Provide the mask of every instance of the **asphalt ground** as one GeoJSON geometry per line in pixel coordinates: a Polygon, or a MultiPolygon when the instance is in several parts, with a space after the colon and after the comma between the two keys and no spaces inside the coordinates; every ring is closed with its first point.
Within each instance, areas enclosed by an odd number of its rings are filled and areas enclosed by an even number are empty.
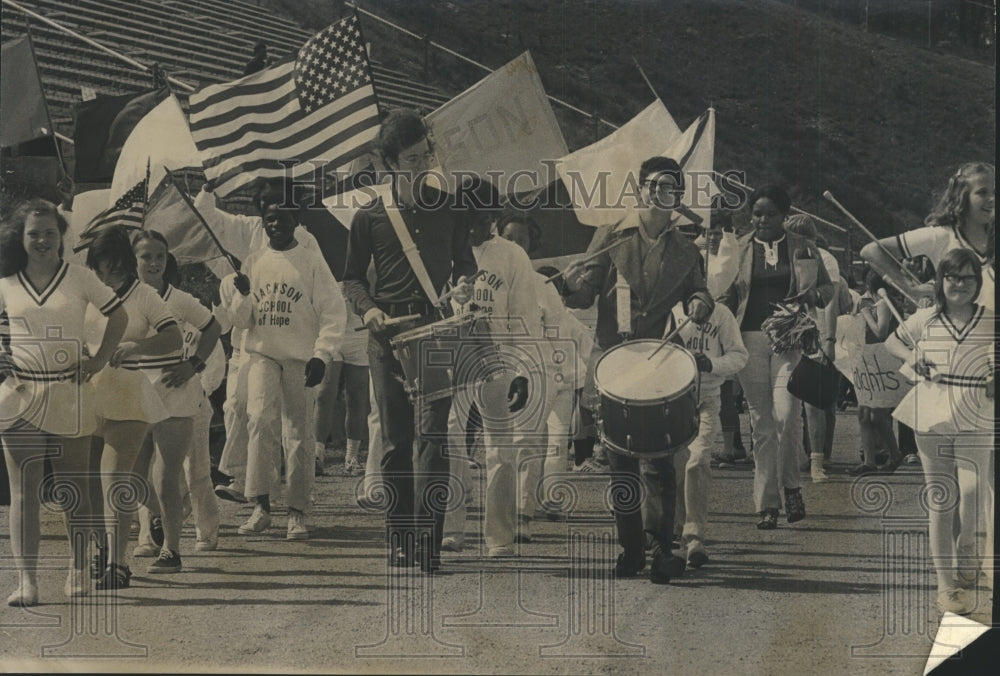
{"type": "MultiPolygon", "coordinates": [[[[223,527],[218,551],[196,552],[190,518],[182,538],[183,572],[151,576],[144,571],[152,559],[132,559],[132,587],[115,593],[98,592],[70,601],[61,592],[67,564],[65,535],[59,513],[44,507],[39,606],[28,609],[0,608],[0,662],[4,671],[146,671],[439,673],[806,674],[922,674],[940,624],[933,571],[927,553],[926,509],[919,466],[904,466],[892,476],[852,479],[844,470],[857,462],[858,430],[854,409],[838,415],[831,482],[815,485],[803,474],[807,518],[790,526],[782,515],[777,531],[758,531],[752,505],[752,466],[713,470],[707,565],[661,587],[643,578],[616,581],[609,575],[617,550],[606,496],[607,476],[569,472],[558,478],[574,507],[566,521],[535,520],[531,544],[520,545],[517,558],[488,559],[480,541],[470,536],[462,553],[444,553],[442,571],[434,576],[386,566],[382,515],[359,508],[354,497],[360,478],[342,475],[342,455],[328,456],[328,476],[317,478],[310,540],[286,541],[283,500],[274,500],[274,526],[259,537],[242,537],[235,531],[251,511],[245,506],[222,501],[223,527]]],[[[14,587],[7,508],[0,508],[0,579],[4,596],[14,587]]],[[[989,623],[992,593],[980,589],[974,620],[989,623]]],[[[482,526],[478,488],[469,509],[470,531],[482,526]]]]}

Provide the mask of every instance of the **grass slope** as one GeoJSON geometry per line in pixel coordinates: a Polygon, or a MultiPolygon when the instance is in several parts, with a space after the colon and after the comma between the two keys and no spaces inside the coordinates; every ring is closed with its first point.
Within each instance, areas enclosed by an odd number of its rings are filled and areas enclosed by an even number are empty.
{"type": "MultiPolygon", "coordinates": [[[[682,129],[711,104],[717,111],[716,169],[741,169],[752,186],[774,181],[790,186],[796,205],[845,225],[845,219],[822,199],[823,190],[830,190],[870,228],[882,235],[918,226],[956,165],[974,159],[990,160],[995,154],[995,67],[923,49],[778,2],[757,0],[672,0],[661,2],[630,0],[365,0],[362,7],[494,68],[525,49],[530,49],[549,93],[615,123],[624,123],[653,99],[632,60],[635,56],[682,129]]],[[[362,16],[376,59],[457,94],[484,74],[443,53],[431,51],[429,76],[423,75],[424,50],[420,42],[362,16]]],[[[571,150],[595,140],[595,123],[558,106],[554,107],[571,150]]],[[[287,0],[280,5],[318,26],[336,19],[327,1],[287,0]]]]}

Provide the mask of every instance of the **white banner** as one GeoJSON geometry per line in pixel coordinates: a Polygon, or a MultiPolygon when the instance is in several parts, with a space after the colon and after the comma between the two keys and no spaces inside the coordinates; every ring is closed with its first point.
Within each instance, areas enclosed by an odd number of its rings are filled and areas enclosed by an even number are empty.
{"type": "Polygon", "coordinates": [[[491,180],[503,194],[519,193],[537,189],[555,180],[553,164],[569,152],[530,54],[526,52],[427,116],[426,121],[433,135],[438,161],[446,173],[450,191],[454,187],[453,172],[473,172],[491,180]]]}

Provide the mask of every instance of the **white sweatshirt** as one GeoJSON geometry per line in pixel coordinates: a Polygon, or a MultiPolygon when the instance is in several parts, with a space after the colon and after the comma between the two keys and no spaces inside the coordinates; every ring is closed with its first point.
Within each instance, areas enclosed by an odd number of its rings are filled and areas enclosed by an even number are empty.
{"type": "MultiPolygon", "coordinates": [[[[527,255],[520,246],[503,238],[493,237],[479,246],[472,247],[479,272],[475,280],[473,297],[467,304],[456,308],[456,316],[474,311],[485,313],[490,317],[490,334],[495,342],[503,344],[514,344],[524,341],[544,341],[541,318],[541,310],[536,295],[536,273],[527,255]]],[[[536,367],[540,370],[544,366],[540,364],[536,367]]]]}
{"type": "MultiPolygon", "coordinates": [[[[703,353],[711,359],[712,371],[708,373],[702,373],[701,388],[703,395],[720,387],[723,382],[743,369],[748,362],[749,354],[743,343],[739,325],[731,311],[723,303],[716,303],[714,311],[703,325],[689,323],[678,333],[684,347],[694,353],[703,353]]],[[[668,322],[665,335],[673,331],[676,326],[687,318],[683,310],[683,304],[679,303],[673,308],[672,321],[668,322]]]]}
{"type": "Polygon", "coordinates": [[[307,360],[315,356],[328,363],[339,350],[346,324],[346,305],[339,286],[319,252],[299,244],[283,252],[266,247],[253,251],[243,262],[242,272],[250,279],[251,293],[245,297],[237,291],[234,284],[235,275],[228,276],[220,286],[221,308],[228,313],[234,327],[247,329],[244,345],[246,352],[262,354],[276,360],[307,360]]]}

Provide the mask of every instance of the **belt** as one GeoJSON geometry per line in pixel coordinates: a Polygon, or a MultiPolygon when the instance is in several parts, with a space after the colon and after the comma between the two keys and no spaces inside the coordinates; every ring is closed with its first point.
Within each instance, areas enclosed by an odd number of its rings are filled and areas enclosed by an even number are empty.
{"type": "Polygon", "coordinates": [[[389,303],[378,303],[378,307],[391,317],[396,317],[417,314],[424,316],[430,316],[434,314],[434,308],[429,302],[423,301],[415,301],[413,302],[389,303]]]}

